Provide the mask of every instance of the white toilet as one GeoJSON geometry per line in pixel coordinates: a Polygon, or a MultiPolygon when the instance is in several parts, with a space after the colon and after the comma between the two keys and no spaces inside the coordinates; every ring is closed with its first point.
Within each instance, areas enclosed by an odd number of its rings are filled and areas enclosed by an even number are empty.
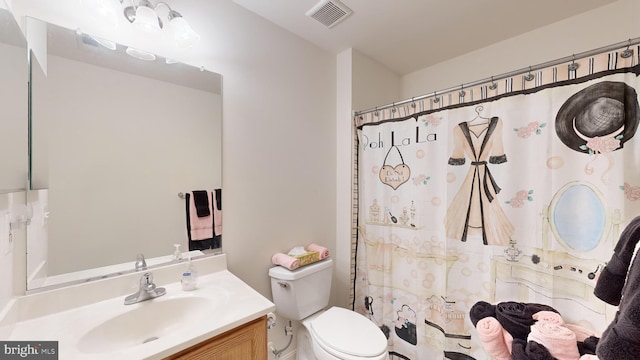
{"type": "Polygon", "coordinates": [[[328,306],[332,276],[332,260],[328,258],[312,264],[304,266],[292,271],[280,266],[273,267],[269,269],[273,299],[278,314],[288,319],[301,321],[303,326],[297,332],[297,360],[383,360],[388,359],[387,339],[381,330],[371,321],[362,315],[347,309],[334,307],[324,310],[328,306]]]}

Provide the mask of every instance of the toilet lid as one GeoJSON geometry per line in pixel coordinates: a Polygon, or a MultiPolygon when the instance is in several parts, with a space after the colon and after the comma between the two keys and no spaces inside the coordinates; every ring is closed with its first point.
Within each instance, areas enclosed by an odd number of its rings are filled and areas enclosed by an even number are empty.
{"type": "Polygon", "coordinates": [[[387,340],[384,334],[374,323],[364,316],[352,311],[343,308],[333,307],[324,312],[312,321],[310,325],[313,332],[319,341],[327,351],[351,355],[361,357],[372,357],[377,356],[383,353],[387,350],[387,340]]]}

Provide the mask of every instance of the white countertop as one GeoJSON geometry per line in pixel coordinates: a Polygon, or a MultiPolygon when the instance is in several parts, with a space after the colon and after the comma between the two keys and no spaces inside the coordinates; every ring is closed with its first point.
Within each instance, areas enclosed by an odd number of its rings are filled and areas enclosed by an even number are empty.
{"type": "MultiPolygon", "coordinates": [[[[70,359],[94,360],[103,359],[161,359],[276,310],[275,305],[230,272],[225,269],[199,276],[197,289],[192,291],[183,291],[179,282],[158,285],[166,288],[166,295],[150,300],[131,305],[124,305],[124,297],[120,296],[35,317],[23,317],[14,324],[7,340],[34,341],[58,341],[59,359],[70,359]],[[213,301],[216,305],[188,310],[197,312],[196,321],[192,320],[185,326],[173,329],[163,329],[157,340],[142,344],[144,339],[137,339],[132,327],[123,326],[122,332],[130,332],[135,346],[109,349],[105,351],[87,348],[81,344],[83,336],[95,327],[110,319],[142,307],[165,301],[190,297],[197,297],[213,301]]],[[[193,314],[189,313],[189,318],[193,318],[193,314]]]]}

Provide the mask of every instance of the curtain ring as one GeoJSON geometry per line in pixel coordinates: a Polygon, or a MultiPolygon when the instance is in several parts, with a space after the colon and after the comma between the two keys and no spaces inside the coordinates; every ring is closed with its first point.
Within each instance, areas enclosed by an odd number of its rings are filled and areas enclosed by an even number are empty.
{"type": "Polygon", "coordinates": [[[379,108],[375,107],[374,114],[374,116],[379,117],[379,114],[378,109],[379,108]]]}
{"type": "Polygon", "coordinates": [[[411,106],[414,110],[416,107],[416,103],[415,105],[414,97],[412,97],[411,100],[411,106]]]}
{"type": "Polygon", "coordinates": [[[531,66],[529,66],[529,72],[525,77],[524,75],[524,80],[526,81],[530,81],[534,79],[535,76],[532,74],[531,73],[531,66]]]}
{"type": "Polygon", "coordinates": [[[576,71],[578,69],[579,65],[578,63],[575,63],[575,54],[573,54],[573,56],[572,63],[568,65],[568,69],[571,71],[576,71]]]}
{"type": "Polygon", "coordinates": [[[393,101],[391,111],[393,115],[397,110],[395,106],[395,101],[394,103],[393,101]]]}
{"type": "Polygon", "coordinates": [[[461,91],[459,92],[459,96],[463,98],[465,97],[466,93],[464,90],[464,86],[462,83],[461,87],[461,91]]]}
{"type": "Polygon", "coordinates": [[[435,103],[439,103],[440,100],[438,96],[437,95],[437,91],[434,91],[434,97],[433,102],[435,103]]]}
{"type": "Polygon", "coordinates": [[[491,76],[491,82],[489,86],[490,91],[491,90],[495,90],[497,87],[498,86],[497,83],[494,82],[494,78],[495,77],[491,76]]]}
{"type": "Polygon", "coordinates": [[[631,43],[631,39],[629,39],[628,42],[627,48],[623,51],[621,52],[620,56],[623,58],[628,58],[632,56],[633,54],[633,49],[630,49],[631,43]]]}

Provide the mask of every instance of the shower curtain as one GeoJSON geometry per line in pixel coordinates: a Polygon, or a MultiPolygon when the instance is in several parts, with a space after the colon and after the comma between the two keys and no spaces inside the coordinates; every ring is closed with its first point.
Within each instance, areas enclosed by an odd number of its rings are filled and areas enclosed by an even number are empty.
{"type": "Polygon", "coordinates": [[[565,322],[599,335],[612,320],[616,309],[593,296],[593,288],[626,223],[640,213],[640,136],[635,136],[640,116],[638,97],[640,67],[636,58],[622,59],[616,51],[575,62],[580,66],[567,64],[434,97],[400,107],[356,116],[357,136],[357,198],[357,234],[355,238],[353,300],[354,310],[370,318],[387,335],[391,359],[490,359],[470,312],[475,305],[508,303],[544,305],[560,313],[565,322]]]}

